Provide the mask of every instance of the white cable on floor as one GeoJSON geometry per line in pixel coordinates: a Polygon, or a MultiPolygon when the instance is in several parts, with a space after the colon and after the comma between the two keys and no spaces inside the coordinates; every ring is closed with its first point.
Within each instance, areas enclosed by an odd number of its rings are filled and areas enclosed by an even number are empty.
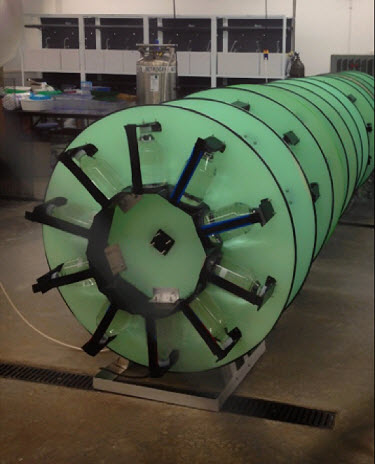
{"type": "MultiPolygon", "coordinates": [[[[29,327],[40,335],[48,340],[57,344],[74,350],[83,351],[82,348],[78,347],[62,342],[51,337],[42,332],[30,323],[19,310],[13,302],[4,287],[1,281],[0,283],[0,287],[5,296],[9,303],[12,308],[17,314],[29,327]]],[[[108,351],[110,350],[106,349],[101,351],[101,353],[108,351]]]]}

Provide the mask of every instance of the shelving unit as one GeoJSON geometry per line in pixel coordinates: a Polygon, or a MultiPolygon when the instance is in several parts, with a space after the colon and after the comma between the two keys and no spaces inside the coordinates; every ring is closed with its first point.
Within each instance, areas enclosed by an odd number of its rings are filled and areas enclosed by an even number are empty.
{"type": "Polygon", "coordinates": [[[105,16],[95,17],[60,15],[48,15],[44,17],[26,16],[25,31],[21,54],[23,73],[28,72],[79,73],[81,80],[86,80],[86,74],[136,75],[136,62],[140,58],[135,44],[142,42],[178,43],[178,72],[180,77],[201,77],[210,79],[211,87],[216,87],[218,78],[277,79],[285,78],[287,54],[290,50],[292,32],[292,21],[284,16],[272,16],[267,18],[256,16],[218,18],[210,17],[133,16],[129,15],[105,16]],[[268,63],[263,58],[263,47],[270,50],[268,63]]]}

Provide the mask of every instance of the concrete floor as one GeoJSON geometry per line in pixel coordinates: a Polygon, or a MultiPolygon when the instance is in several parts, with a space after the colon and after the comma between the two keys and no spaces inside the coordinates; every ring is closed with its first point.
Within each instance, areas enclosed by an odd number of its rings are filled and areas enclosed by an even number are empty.
{"type": "MultiPolygon", "coordinates": [[[[338,412],[335,430],[330,431],[223,413],[212,413],[97,392],[88,392],[11,380],[0,379],[0,464],[26,463],[81,464],[121,463],[142,464],[224,463],[249,464],[293,463],[298,464],[365,464],[373,462],[373,258],[373,229],[347,226],[339,226],[331,240],[314,264],[304,289],[267,339],[267,352],[238,390],[241,394],[338,412]]],[[[32,323],[50,335],[78,346],[87,340],[87,334],[71,314],[56,291],[41,296],[32,294],[31,286],[35,278],[46,271],[40,227],[23,220],[24,209],[31,209],[33,204],[0,201],[0,278],[15,302],[32,323]]],[[[52,344],[31,331],[10,308],[4,296],[0,293],[0,362],[14,362],[94,374],[99,367],[112,361],[116,356],[111,353],[102,354],[95,358],[52,344]]],[[[366,206],[358,215],[352,207],[350,219],[372,222],[366,206]]]]}

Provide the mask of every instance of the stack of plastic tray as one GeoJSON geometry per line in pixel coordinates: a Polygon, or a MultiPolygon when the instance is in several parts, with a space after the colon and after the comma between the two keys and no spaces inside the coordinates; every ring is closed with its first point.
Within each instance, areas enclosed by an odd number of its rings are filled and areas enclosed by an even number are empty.
{"type": "Polygon", "coordinates": [[[72,113],[84,113],[91,112],[107,114],[122,108],[126,106],[123,102],[108,102],[104,101],[94,100],[91,95],[74,95],[70,94],[68,95],[59,95],[55,96],[53,100],[53,109],[57,111],[64,111],[72,113]]]}
{"type": "Polygon", "coordinates": [[[58,95],[53,98],[53,109],[59,111],[75,112],[75,111],[79,112],[86,111],[91,109],[90,105],[92,97],[89,94],[88,96],[84,95],[62,94],[64,95],[58,95]]]}

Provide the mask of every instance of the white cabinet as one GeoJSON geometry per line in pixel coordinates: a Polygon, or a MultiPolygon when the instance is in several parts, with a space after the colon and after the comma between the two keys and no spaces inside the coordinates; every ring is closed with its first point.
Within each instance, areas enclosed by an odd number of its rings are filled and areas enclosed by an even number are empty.
{"type": "Polygon", "coordinates": [[[101,50],[85,50],[85,71],[88,73],[104,73],[104,60],[103,51],[101,50]]]}
{"type": "MultiPolygon", "coordinates": [[[[41,72],[45,71],[54,72],[80,72],[80,55],[79,50],[73,49],[42,49],[38,50],[24,50],[24,63],[25,71],[30,71],[41,72]]],[[[136,63],[140,56],[139,51],[107,50],[94,50],[84,50],[84,65],[86,73],[128,74],[136,75],[136,63]]]]}
{"type": "Polygon", "coordinates": [[[140,53],[137,51],[131,51],[127,50],[122,52],[123,54],[123,73],[126,74],[131,75],[136,74],[136,64],[137,62],[140,58],[140,53]]]}
{"type": "MultiPolygon", "coordinates": [[[[268,61],[263,59],[263,53],[230,53],[218,52],[217,57],[217,76],[227,78],[283,78],[285,62],[282,53],[270,53],[268,61]]],[[[136,64],[140,57],[139,51],[130,50],[94,50],[84,50],[84,67],[86,73],[102,74],[136,75],[136,64]]],[[[30,72],[80,72],[80,50],[72,49],[32,49],[24,51],[24,70],[30,72]]],[[[211,52],[177,52],[178,75],[183,77],[187,76],[210,77],[211,73],[211,52]]]]}
{"type": "Polygon", "coordinates": [[[177,71],[179,76],[189,76],[190,74],[190,52],[177,52],[177,71]]]}
{"type": "Polygon", "coordinates": [[[267,76],[270,78],[281,78],[285,72],[283,69],[283,53],[270,53],[268,61],[261,58],[260,72],[261,76],[267,76]]]}
{"type": "Polygon", "coordinates": [[[256,78],[260,76],[260,62],[262,58],[262,54],[258,53],[218,53],[218,76],[223,77],[241,77],[256,78]]]}
{"type": "Polygon", "coordinates": [[[283,53],[269,53],[269,60],[264,60],[262,53],[218,53],[218,77],[249,78],[263,78],[267,77],[272,78],[282,78],[284,74],[283,65],[283,53]]]}
{"type": "Polygon", "coordinates": [[[211,52],[177,52],[177,57],[178,67],[177,71],[179,76],[194,76],[209,77],[211,72],[211,52]]]}
{"type": "Polygon", "coordinates": [[[44,72],[42,71],[61,72],[61,55],[59,49],[42,49],[38,50],[24,50],[24,65],[25,71],[44,72]]]}
{"type": "Polygon", "coordinates": [[[61,50],[59,49],[43,49],[42,52],[42,70],[45,71],[54,71],[58,72],[61,71],[61,50]]]}
{"type": "Polygon", "coordinates": [[[211,52],[190,52],[190,70],[189,75],[196,76],[209,77],[211,73],[211,52]]]}
{"type": "Polygon", "coordinates": [[[61,71],[64,72],[79,72],[80,70],[80,65],[79,50],[67,49],[62,49],[61,52],[61,71]]]}
{"type": "Polygon", "coordinates": [[[103,50],[104,62],[104,72],[110,74],[122,74],[124,66],[124,58],[122,50],[103,50]]]}

